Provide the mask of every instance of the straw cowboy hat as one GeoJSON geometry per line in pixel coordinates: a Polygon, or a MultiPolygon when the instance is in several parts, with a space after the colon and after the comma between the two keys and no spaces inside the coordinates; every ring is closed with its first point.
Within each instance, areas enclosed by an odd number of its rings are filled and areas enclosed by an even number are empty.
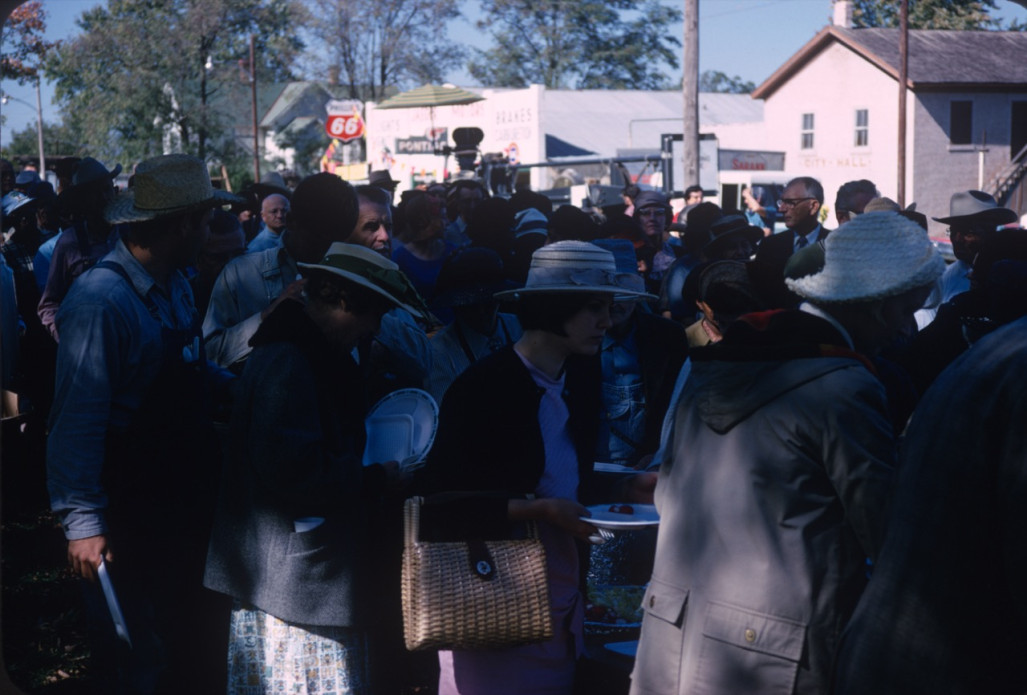
{"type": "Polygon", "coordinates": [[[652,296],[644,292],[626,288],[622,282],[612,253],[591,243],[578,241],[562,241],[541,247],[533,253],[525,287],[497,293],[495,297],[502,300],[516,300],[527,296],[539,294],[596,293],[616,295],[614,299],[648,298],[652,296]]]}
{"type": "Polygon", "coordinates": [[[978,223],[997,226],[1017,221],[1017,216],[1014,211],[1006,208],[999,207],[995,198],[985,192],[972,190],[954,193],[950,200],[950,216],[942,218],[931,218],[938,222],[946,224],[969,224],[978,223]]]}
{"type": "Polygon", "coordinates": [[[111,225],[144,221],[235,203],[242,203],[244,199],[213,187],[205,165],[200,159],[189,155],[171,154],[145,160],[137,167],[131,188],[117,196],[105,209],[105,218],[111,225]]]}
{"type": "Polygon", "coordinates": [[[928,238],[927,232],[913,221],[892,212],[882,211],[861,214],[832,232],[824,241],[824,266],[819,272],[797,279],[785,279],[786,285],[795,293],[814,302],[832,303],[873,301],[896,295],[932,283],[940,277],[945,268],[945,262],[928,238]]]}
{"type": "Polygon", "coordinates": [[[296,263],[301,269],[323,271],[342,278],[372,291],[415,316],[427,318],[429,314],[424,302],[397,264],[385,258],[381,254],[363,246],[341,242],[335,242],[330,246],[322,260],[317,263],[296,263]]]}

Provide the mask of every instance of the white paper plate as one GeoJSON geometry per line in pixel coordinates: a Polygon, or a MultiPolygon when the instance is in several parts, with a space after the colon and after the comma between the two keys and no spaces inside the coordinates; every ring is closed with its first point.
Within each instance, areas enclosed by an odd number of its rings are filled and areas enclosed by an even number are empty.
{"type": "Polygon", "coordinates": [[[393,460],[398,461],[404,467],[415,467],[423,462],[434,440],[438,424],[438,405],[428,392],[418,389],[401,389],[387,395],[372,408],[365,422],[367,440],[363,460],[364,466],[393,460]]]}
{"type": "Polygon", "coordinates": [[[629,466],[607,462],[595,462],[593,471],[597,472],[618,473],[627,473],[640,472],[629,466]]]}
{"type": "Polygon", "coordinates": [[[655,526],[659,524],[659,516],[655,505],[632,503],[633,513],[627,514],[610,511],[611,504],[594,505],[587,508],[591,514],[590,518],[582,515],[581,519],[599,528],[604,528],[614,530],[655,526]]]}
{"type": "Polygon", "coordinates": [[[124,618],[112,583],[107,569],[105,560],[101,557],[97,572],[103,593],[105,597],[112,620],[114,624],[117,636],[124,641],[131,647],[132,645],[128,631],[127,625],[124,618]]]}

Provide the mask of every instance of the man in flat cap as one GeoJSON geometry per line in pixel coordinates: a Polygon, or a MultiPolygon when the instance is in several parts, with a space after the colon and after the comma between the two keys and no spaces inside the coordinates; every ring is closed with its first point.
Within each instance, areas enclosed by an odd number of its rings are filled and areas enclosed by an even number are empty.
{"type": "Polygon", "coordinates": [[[84,582],[84,598],[103,692],[211,692],[222,688],[224,652],[217,649],[219,631],[205,628],[227,615],[227,605],[219,611],[216,595],[202,588],[202,570],[219,469],[218,445],[205,406],[208,375],[192,293],[181,269],[193,262],[206,237],[213,208],[238,199],[213,188],[204,162],[187,155],[163,155],[140,163],[131,189],[111,201],[104,213],[107,223],[127,225],[112,251],[75,281],[55,318],[61,337],[47,457],[47,480],[51,503],[68,540],[68,562],[84,582]],[[107,579],[113,582],[114,594],[108,593],[107,579]]]}

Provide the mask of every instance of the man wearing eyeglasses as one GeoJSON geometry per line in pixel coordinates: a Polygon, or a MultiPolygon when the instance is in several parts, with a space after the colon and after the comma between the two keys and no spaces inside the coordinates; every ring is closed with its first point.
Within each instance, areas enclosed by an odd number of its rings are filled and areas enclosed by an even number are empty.
{"type": "Polygon", "coordinates": [[[640,193],[634,200],[634,216],[642,230],[645,243],[654,249],[654,257],[650,268],[646,275],[647,287],[658,292],[664,274],[676,258],[669,231],[669,226],[672,220],[672,210],[665,196],[658,192],[646,190],[640,193]]]}
{"type": "Polygon", "coordinates": [[[824,199],[823,186],[813,177],[798,177],[788,183],[777,203],[778,214],[787,227],[786,231],[766,237],[760,242],[754,261],[754,278],[762,295],[775,307],[786,307],[797,303],[796,298],[789,293],[784,283],[784,268],[789,258],[797,251],[826,238],[829,231],[820,224],[819,215],[824,199]]]}
{"type": "Polygon", "coordinates": [[[286,219],[290,209],[289,199],[285,196],[280,194],[271,194],[262,200],[261,211],[262,229],[250,242],[246,249],[250,254],[272,248],[279,248],[282,243],[282,233],[285,229],[286,219]]]}

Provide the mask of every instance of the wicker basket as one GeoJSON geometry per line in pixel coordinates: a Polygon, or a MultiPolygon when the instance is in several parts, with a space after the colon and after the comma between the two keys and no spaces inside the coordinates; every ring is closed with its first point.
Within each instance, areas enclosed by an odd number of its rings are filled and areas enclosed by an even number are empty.
{"type": "Polygon", "coordinates": [[[418,540],[422,498],[414,497],[406,501],[404,510],[405,538],[402,573],[402,599],[405,643],[408,650],[501,648],[543,641],[553,637],[544,548],[532,523],[529,537],[521,540],[454,542],[422,542],[418,540]]]}

